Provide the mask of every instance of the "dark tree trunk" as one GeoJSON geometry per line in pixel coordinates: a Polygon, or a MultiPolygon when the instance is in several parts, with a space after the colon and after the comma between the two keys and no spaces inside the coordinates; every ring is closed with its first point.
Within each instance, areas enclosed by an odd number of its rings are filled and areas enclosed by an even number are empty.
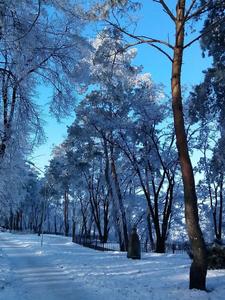
{"type": "Polygon", "coordinates": [[[185,211],[185,215],[187,227],[187,230],[193,254],[193,261],[190,270],[190,289],[194,288],[204,290],[206,289],[207,259],[206,254],[206,249],[202,233],[200,227],[199,222],[196,191],[192,165],[189,156],[187,140],[184,123],[182,103],[181,84],[181,71],[183,55],[185,14],[185,0],[179,0],[177,3],[176,14],[176,45],[175,43],[172,71],[172,78],[171,82],[172,88],[172,103],[177,146],[183,181],[184,191],[185,211]]]}
{"type": "Polygon", "coordinates": [[[24,211],[20,210],[20,216],[19,229],[21,232],[23,229],[23,212],[24,211]]]}
{"type": "Polygon", "coordinates": [[[219,239],[221,240],[222,236],[222,232],[223,218],[223,175],[221,175],[220,178],[220,204],[219,215],[218,230],[219,239]]]}
{"type": "Polygon", "coordinates": [[[9,223],[9,227],[10,231],[13,230],[13,213],[11,209],[10,212],[9,223]]]}
{"type": "Polygon", "coordinates": [[[76,224],[74,220],[72,223],[72,242],[74,242],[75,244],[76,240],[76,224]]]}
{"type": "Polygon", "coordinates": [[[68,210],[69,202],[68,193],[66,190],[64,193],[64,232],[65,236],[68,236],[69,232],[69,228],[68,215],[68,210]]]}
{"type": "Polygon", "coordinates": [[[160,237],[157,237],[156,242],[156,247],[155,252],[158,253],[165,253],[165,238],[162,237],[162,236],[158,236],[160,237]]]}
{"type": "Polygon", "coordinates": [[[103,243],[106,243],[108,239],[109,227],[109,204],[108,199],[105,199],[104,208],[104,217],[103,238],[103,243]]]}
{"type": "Polygon", "coordinates": [[[55,213],[54,220],[54,231],[56,235],[57,233],[57,218],[55,213]]]}
{"type": "Polygon", "coordinates": [[[149,210],[148,209],[147,218],[147,222],[148,232],[149,240],[151,245],[151,249],[154,250],[155,246],[154,248],[154,241],[152,231],[152,227],[151,218],[149,210]]]}
{"type": "Polygon", "coordinates": [[[116,167],[113,155],[113,148],[111,145],[111,168],[112,176],[114,184],[116,197],[117,197],[119,209],[120,209],[120,216],[121,214],[120,220],[123,233],[122,231],[122,233],[123,243],[122,248],[125,249],[120,251],[127,251],[128,249],[128,235],[127,224],[125,207],[124,206],[118,178],[116,170],[116,167]]]}
{"type": "Polygon", "coordinates": [[[104,141],[104,145],[105,163],[105,177],[108,189],[110,199],[112,202],[113,206],[113,210],[112,215],[113,213],[113,219],[116,233],[118,237],[120,246],[120,251],[125,251],[123,241],[121,229],[119,223],[119,219],[118,215],[119,213],[115,202],[112,184],[110,168],[109,154],[108,151],[108,145],[107,141],[105,137],[103,137],[104,141]]]}
{"type": "Polygon", "coordinates": [[[97,198],[98,197],[95,193],[94,195],[94,190],[93,183],[89,184],[89,199],[91,210],[92,210],[92,214],[94,219],[95,225],[97,229],[100,241],[104,240],[103,239],[103,237],[101,225],[101,218],[100,209],[99,205],[100,205],[97,198]]]}
{"type": "Polygon", "coordinates": [[[14,229],[18,231],[19,229],[19,227],[20,215],[18,210],[15,215],[15,218],[14,229]]]}

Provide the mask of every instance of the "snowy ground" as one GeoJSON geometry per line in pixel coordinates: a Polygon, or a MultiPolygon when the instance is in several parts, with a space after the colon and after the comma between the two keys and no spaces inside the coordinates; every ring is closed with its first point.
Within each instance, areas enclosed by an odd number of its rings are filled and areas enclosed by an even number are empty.
{"type": "Polygon", "coordinates": [[[171,299],[175,300],[200,299],[225,299],[225,271],[208,271],[207,285],[211,292],[189,291],[188,286],[188,274],[190,261],[187,256],[179,254],[175,255],[169,254],[162,255],[152,254],[144,254],[141,260],[127,260],[126,254],[117,252],[100,252],[82,247],[70,242],[70,238],[48,235],[44,236],[44,246],[40,247],[40,239],[37,235],[0,233],[0,300],[75,300],[124,300],[171,299]]]}

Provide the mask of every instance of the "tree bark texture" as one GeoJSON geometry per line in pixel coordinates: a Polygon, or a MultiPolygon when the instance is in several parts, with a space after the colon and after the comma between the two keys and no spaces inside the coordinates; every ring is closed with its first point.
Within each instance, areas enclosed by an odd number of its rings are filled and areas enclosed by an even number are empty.
{"type": "Polygon", "coordinates": [[[172,104],[175,130],[177,146],[182,175],[184,190],[185,214],[187,229],[193,254],[193,261],[190,270],[190,289],[196,288],[197,289],[206,290],[207,261],[206,250],[204,239],[200,227],[199,222],[196,191],[193,170],[188,150],[188,146],[184,123],[182,103],[181,82],[181,72],[183,56],[185,13],[185,0],[180,0],[177,2],[176,13],[176,41],[174,49],[174,54],[172,68],[172,77],[171,81],[172,95],[172,104]]]}

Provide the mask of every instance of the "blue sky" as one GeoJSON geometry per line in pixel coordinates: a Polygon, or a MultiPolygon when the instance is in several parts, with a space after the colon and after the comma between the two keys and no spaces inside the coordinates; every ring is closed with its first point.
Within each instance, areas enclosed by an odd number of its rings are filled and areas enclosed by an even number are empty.
{"type": "MultiPolygon", "coordinates": [[[[70,112],[72,116],[70,116],[59,123],[49,114],[47,104],[51,95],[51,90],[44,87],[40,87],[38,92],[39,96],[39,103],[43,104],[42,108],[43,112],[42,117],[45,121],[45,131],[47,138],[47,142],[36,149],[32,155],[31,159],[37,166],[43,170],[45,165],[47,165],[52,151],[53,145],[57,145],[62,142],[66,135],[67,127],[73,122],[74,116],[74,112],[70,112]]],[[[143,5],[141,10],[138,12],[139,20],[136,29],[136,33],[143,35],[147,35],[153,38],[163,39],[173,41],[173,25],[171,21],[162,10],[159,4],[149,0],[141,1],[143,5]]],[[[136,65],[143,65],[144,69],[144,72],[149,72],[152,76],[154,82],[161,83],[165,86],[165,91],[168,95],[170,92],[171,65],[169,60],[156,50],[147,45],[141,45],[137,47],[138,49],[138,54],[134,62],[136,65]]],[[[184,56],[182,79],[182,84],[189,89],[195,84],[200,82],[203,77],[202,71],[210,65],[210,58],[203,58],[199,44],[198,42],[186,49],[184,56]]],[[[174,8],[176,0],[168,0],[167,3],[174,8]]],[[[187,40],[191,39],[189,34],[186,37],[187,40]]],[[[193,35],[196,36],[197,32],[193,35]]]]}

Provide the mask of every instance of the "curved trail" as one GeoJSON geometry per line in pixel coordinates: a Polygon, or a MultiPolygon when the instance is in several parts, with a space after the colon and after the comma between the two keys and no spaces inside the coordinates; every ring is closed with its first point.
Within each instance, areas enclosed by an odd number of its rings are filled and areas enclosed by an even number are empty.
{"type": "Polygon", "coordinates": [[[6,254],[10,270],[10,275],[12,278],[12,283],[8,290],[7,286],[4,292],[0,294],[0,300],[9,300],[13,299],[18,300],[63,300],[61,299],[70,300],[86,300],[95,299],[93,294],[78,285],[78,283],[74,282],[74,275],[63,269],[63,267],[54,262],[54,258],[44,252],[43,253],[35,247],[27,243],[23,243],[15,238],[7,238],[0,236],[0,245],[4,256],[6,254]],[[10,289],[13,289],[13,294],[10,293],[10,289]]]}

